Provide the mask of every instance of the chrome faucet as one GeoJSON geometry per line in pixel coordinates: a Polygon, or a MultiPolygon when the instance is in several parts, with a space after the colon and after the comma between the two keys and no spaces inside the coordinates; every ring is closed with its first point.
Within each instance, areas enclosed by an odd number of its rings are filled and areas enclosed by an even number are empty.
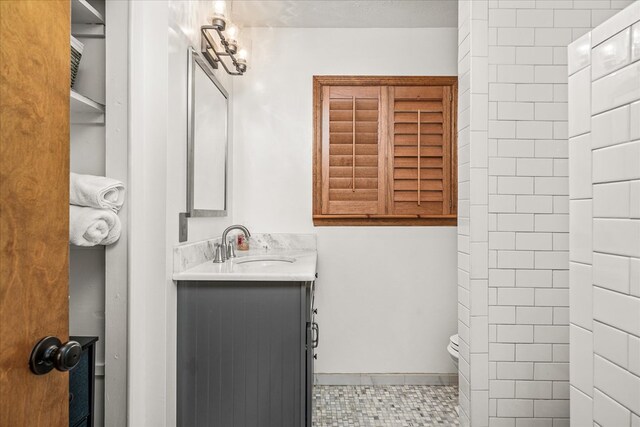
{"type": "Polygon", "coordinates": [[[232,225],[225,229],[222,235],[220,247],[220,256],[215,258],[213,262],[216,263],[224,262],[228,259],[235,257],[235,253],[233,250],[229,251],[227,239],[227,236],[229,232],[236,229],[242,231],[248,239],[251,235],[249,231],[245,226],[241,225],[232,225]]]}

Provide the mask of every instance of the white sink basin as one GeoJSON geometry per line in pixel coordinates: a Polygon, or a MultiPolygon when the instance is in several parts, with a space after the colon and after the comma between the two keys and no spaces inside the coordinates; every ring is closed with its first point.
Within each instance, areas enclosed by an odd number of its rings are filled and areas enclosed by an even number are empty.
{"type": "Polygon", "coordinates": [[[261,265],[266,265],[282,263],[292,263],[296,262],[296,258],[284,256],[270,255],[263,255],[261,256],[251,256],[236,258],[231,261],[235,264],[239,264],[258,263],[261,265]]]}
{"type": "Polygon", "coordinates": [[[237,257],[223,263],[214,263],[210,260],[182,272],[174,274],[173,278],[177,281],[271,281],[275,282],[290,281],[314,281],[316,277],[317,251],[294,251],[278,252],[256,251],[245,254],[241,253],[237,257]]]}

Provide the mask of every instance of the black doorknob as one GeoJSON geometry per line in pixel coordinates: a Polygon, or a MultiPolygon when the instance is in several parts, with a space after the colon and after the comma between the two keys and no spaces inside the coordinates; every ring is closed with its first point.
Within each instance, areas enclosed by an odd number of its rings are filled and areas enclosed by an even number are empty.
{"type": "Polygon", "coordinates": [[[64,344],[56,337],[49,336],[40,340],[33,348],[29,361],[29,365],[32,372],[37,375],[42,375],[47,373],[54,369],[61,371],[67,371],[73,368],[78,364],[83,349],[77,341],[69,341],[64,344]]]}

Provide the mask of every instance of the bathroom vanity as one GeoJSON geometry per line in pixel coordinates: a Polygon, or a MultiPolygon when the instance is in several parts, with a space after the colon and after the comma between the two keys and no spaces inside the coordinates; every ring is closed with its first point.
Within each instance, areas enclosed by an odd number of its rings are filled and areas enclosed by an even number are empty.
{"type": "Polygon", "coordinates": [[[252,238],[255,248],[223,263],[215,264],[209,260],[174,274],[178,289],[177,346],[178,426],[210,425],[215,426],[261,426],[288,427],[311,426],[314,349],[318,345],[319,331],[314,316],[314,284],[316,272],[315,238],[313,248],[283,247],[269,235],[268,244],[262,238],[252,238]]]}

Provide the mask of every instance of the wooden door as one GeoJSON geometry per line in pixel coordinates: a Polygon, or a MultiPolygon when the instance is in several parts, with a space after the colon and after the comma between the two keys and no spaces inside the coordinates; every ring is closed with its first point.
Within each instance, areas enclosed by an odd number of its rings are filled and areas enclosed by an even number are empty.
{"type": "Polygon", "coordinates": [[[68,244],[70,36],[70,0],[31,1],[27,0],[1,0],[0,5],[0,302],[0,426],[68,426],[68,374],[55,370],[45,375],[36,376],[30,372],[28,362],[33,346],[44,336],[55,336],[66,342],[68,338],[68,244]]]}

